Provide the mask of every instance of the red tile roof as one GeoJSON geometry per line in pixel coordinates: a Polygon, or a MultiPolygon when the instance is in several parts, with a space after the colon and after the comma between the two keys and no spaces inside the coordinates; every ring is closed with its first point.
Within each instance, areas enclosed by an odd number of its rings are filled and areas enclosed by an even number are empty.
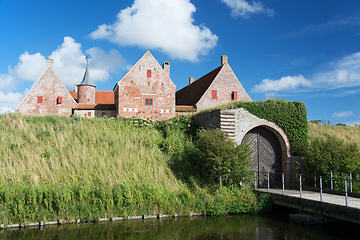
{"type": "Polygon", "coordinates": [[[95,96],[95,103],[100,104],[115,104],[114,97],[114,92],[112,91],[96,91],[95,96]]]}
{"type": "Polygon", "coordinates": [[[183,88],[176,92],[176,105],[186,105],[195,106],[196,104],[200,99],[209,87],[219,72],[221,70],[222,66],[220,66],[202,77],[191,84],[183,88]]]}
{"type": "Polygon", "coordinates": [[[76,102],[77,100],[77,92],[76,92],[73,90],[69,90],[69,92],[74,99],[76,102]]]}
{"type": "MultiPolygon", "coordinates": [[[[95,103],[98,104],[115,104],[114,99],[114,92],[112,91],[96,91],[95,94],[95,103]]],[[[69,92],[74,99],[76,102],[77,100],[77,92],[76,92],[73,90],[69,90],[69,92]]]]}

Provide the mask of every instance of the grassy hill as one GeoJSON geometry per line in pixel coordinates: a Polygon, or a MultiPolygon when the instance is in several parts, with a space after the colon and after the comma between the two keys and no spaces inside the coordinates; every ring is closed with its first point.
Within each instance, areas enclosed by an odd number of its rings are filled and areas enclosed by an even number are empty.
{"type": "Polygon", "coordinates": [[[105,182],[111,186],[121,182],[135,182],[145,180],[170,189],[179,189],[179,183],[174,177],[167,165],[168,157],[157,146],[162,137],[160,133],[153,128],[138,128],[116,119],[96,119],[49,117],[29,117],[8,114],[1,117],[0,134],[0,154],[1,160],[0,171],[4,174],[0,174],[0,183],[5,184],[11,182],[17,184],[25,183],[36,186],[46,184],[54,184],[58,183],[71,184],[79,183],[90,185],[100,181],[105,182]]]}
{"type": "Polygon", "coordinates": [[[326,125],[318,124],[310,122],[309,121],[308,126],[309,130],[308,131],[309,137],[314,137],[312,138],[319,137],[323,138],[327,135],[335,137],[343,140],[346,142],[352,142],[356,143],[360,145],[360,125],[352,126],[345,126],[337,125],[339,126],[326,125]]]}
{"type": "Polygon", "coordinates": [[[256,196],[248,189],[239,187],[231,188],[223,187],[222,189],[199,185],[195,178],[187,176],[188,181],[183,180],[191,166],[182,154],[186,148],[193,145],[192,137],[187,133],[195,130],[190,118],[175,118],[168,121],[153,122],[144,120],[119,118],[105,119],[68,118],[51,116],[45,117],[24,116],[15,114],[5,114],[0,116],[0,224],[43,221],[60,219],[95,218],[118,216],[130,216],[164,214],[186,214],[206,211],[210,214],[248,212],[257,212],[262,210],[267,202],[265,196],[256,196]],[[174,156],[177,156],[177,171],[174,171],[174,156]]]}
{"type": "MultiPolygon", "coordinates": [[[[317,124],[309,122],[309,143],[304,153],[302,166],[305,171],[311,172],[316,171],[318,175],[329,177],[332,170],[334,178],[349,178],[349,172],[352,172],[352,179],[358,181],[353,183],[353,191],[360,192],[360,125],[352,126],[339,125],[335,126],[317,124]]],[[[344,189],[344,181],[338,180],[335,184],[338,189],[344,189]]],[[[328,181],[329,186],[330,182],[328,181]]]]}

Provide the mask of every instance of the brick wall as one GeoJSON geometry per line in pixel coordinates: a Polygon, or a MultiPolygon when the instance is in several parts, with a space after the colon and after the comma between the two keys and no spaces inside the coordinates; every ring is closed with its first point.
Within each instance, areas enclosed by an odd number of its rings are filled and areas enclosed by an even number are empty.
{"type": "Polygon", "coordinates": [[[116,108],[118,116],[127,117],[135,116],[139,118],[157,120],[165,120],[175,116],[175,91],[176,87],[171,80],[169,76],[169,64],[165,64],[166,68],[166,72],[155,59],[148,51],[133,67],[116,86],[114,90],[116,108]]]}
{"type": "Polygon", "coordinates": [[[77,100],[78,98],[78,103],[83,103],[94,104],[95,102],[95,86],[85,85],[78,85],[78,95],[77,100]]]}
{"type": "Polygon", "coordinates": [[[230,64],[225,63],[222,68],[210,86],[204,94],[199,101],[196,106],[198,110],[201,110],[217,106],[223,104],[228,103],[234,100],[241,101],[252,101],[239,81],[229,65],[230,64]],[[236,99],[232,99],[232,92],[236,92],[236,99]],[[214,100],[214,92],[212,91],[216,91],[216,97],[214,100]]]}
{"type": "Polygon", "coordinates": [[[48,115],[71,116],[72,112],[72,108],[77,104],[61,81],[57,76],[54,71],[51,63],[47,68],[43,74],[34,85],[30,91],[15,110],[15,112],[21,113],[27,115],[39,115],[41,116],[48,115]]]}

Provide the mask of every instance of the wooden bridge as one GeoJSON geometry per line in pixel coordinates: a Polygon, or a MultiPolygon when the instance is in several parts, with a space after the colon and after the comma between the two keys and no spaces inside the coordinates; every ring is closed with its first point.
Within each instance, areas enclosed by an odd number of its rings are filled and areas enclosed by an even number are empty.
{"type": "MultiPolygon", "coordinates": [[[[356,223],[360,225],[360,194],[352,192],[352,187],[354,182],[358,182],[351,179],[346,179],[332,178],[326,182],[330,183],[332,189],[324,188],[323,183],[324,178],[320,177],[316,177],[313,183],[316,186],[303,186],[304,176],[299,175],[296,182],[291,184],[285,182],[285,179],[291,179],[283,173],[281,183],[271,181],[271,173],[259,173],[258,178],[255,177],[255,191],[264,193],[269,193],[272,199],[274,204],[288,207],[300,210],[302,212],[306,212],[311,213],[317,216],[322,216],[356,223]],[[342,180],[345,187],[344,191],[334,190],[334,181],[342,180]],[[350,184],[351,191],[347,191],[350,184]],[[261,174],[265,175],[262,179],[260,176],[261,174]]],[[[307,176],[313,178],[315,176],[307,176]]]]}

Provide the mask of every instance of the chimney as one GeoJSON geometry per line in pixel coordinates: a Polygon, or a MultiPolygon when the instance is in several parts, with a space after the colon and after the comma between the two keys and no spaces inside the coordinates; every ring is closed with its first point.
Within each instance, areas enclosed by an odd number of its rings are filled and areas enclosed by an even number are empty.
{"type": "Polygon", "coordinates": [[[48,59],[50,58],[46,59],[47,67],[54,65],[53,64],[53,59],[48,59]]]}
{"type": "Polygon", "coordinates": [[[191,85],[195,80],[195,78],[194,77],[190,77],[189,80],[189,85],[191,85]]]}
{"type": "Polygon", "coordinates": [[[221,66],[223,66],[223,65],[228,63],[228,56],[226,55],[222,55],[221,58],[221,66]]]}
{"type": "Polygon", "coordinates": [[[170,63],[166,61],[167,62],[164,62],[162,66],[165,72],[166,72],[169,77],[170,77],[170,63]]]}
{"type": "Polygon", "coordinates": [[[76,83],[74,86],[74,90],[77,94],[78,90],[78,85],[76,83]]]}

